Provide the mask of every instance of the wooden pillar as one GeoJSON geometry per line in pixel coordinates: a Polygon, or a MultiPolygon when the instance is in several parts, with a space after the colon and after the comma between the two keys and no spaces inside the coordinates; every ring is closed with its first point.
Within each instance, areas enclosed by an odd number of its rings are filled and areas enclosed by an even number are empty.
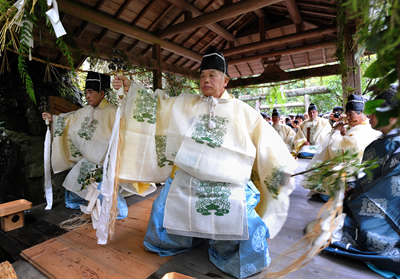
{"type": "Polygon", "coordinates": [[[353,23],[347,24],[344,31],[345,56],[345,59],[347,67],[347,75],[342,85],[343,91],[343,99],[345,103],[349,94],[355,94],[360,95],[362,94],[361,81],[361,77],[359,61],[354,58],[358,48],[354,41],[352,37],[356,31],[356,27],[354,21],[353,23]]]}
{"type": "Polygon", "coordinates": [[[153,90],[160,89],[162,89],[162,73],[160,63],[161,65],[161,49],[160,44],[154,44],[152,47],[152,58],[156,60],[157,60],[157,68],[152,71],[153,73],[153,90]]]}

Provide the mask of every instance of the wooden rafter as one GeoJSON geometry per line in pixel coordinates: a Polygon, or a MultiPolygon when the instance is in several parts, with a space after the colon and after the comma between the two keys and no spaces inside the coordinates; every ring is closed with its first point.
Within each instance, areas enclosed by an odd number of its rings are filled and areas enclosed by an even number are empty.
{"type": "MultiPolygon", "coordinates": [[[[203,15],[203,11],[199,10],[195,6],[184,0],[168,0],[170,3],[184,11],[190,11],[193,15],[193,17],[197,17],[203,15]]],[[[227,40],[232,41],[237,41],[237,40],[232,34],[227,31],[217,23],[214,23],[207,25],[208,28],[227,40]]],[[[171,33],[166,36],[162,33],[164,32],[163,30],[156,33],[160,38],[165,38],[175,34],[179,33],[181,32],[171,33]]],[[[203,10],[207,9],[207,5],[203,10]]]]}
{"type": "Polygon", "coordinates": [[[154,35],[145,31],[145,30],[139,28],[120,21],[114,18],[92,10],[76,4],[67,0],[59,0],[59,9],[64,12],[68,14],[72,14],[76,17],[83,19],[89,19],[88,21],[133,38],[135,38],[150,44],[154,44],[158,43],[164,48],[179,54],[186,57],[191,58],[198,61],[201,61],[202,56],[198,54],[172,42],[160,39],[154,35]]]}
{"type": "Polygon", "coordinates": [[[289,14],[291,18],[296,26],[296,31],[299,32],[303,30],[304,29],[302,16],[301,15],[296,1],[294,0],[285,0],[284,2],[287,8],[289,14]]]}
{"type": "Polygon", "coordinates": [[[269,73],[271,74],[265,75],[261,74],[260,76],[252,78],[242,78],[231,80],[228,84],[227,88],[231,89],[232,88],[266,83],[277,82],[289,80],[300,79],[304,79],[312,77],[318,77],[332,75],[336,75],[340,73],[340,65],[329,65],[325,66],[307,69],[295,71],[285,72],[280,72],[275,74],[269,73]]]}
{"type": "Polygon", "coordinates": [[[282,0],[245,0],[247,1],[242,1],[223,7],[219,9],[202,15],[194,18],[188,21],[171,26],[156,34],[163,38],[168,37],[174,34],[181,33],[198,28],[199,27],[207,25],[212,24],[219,21],[237,16],[241,14],[256,10],[266,6],[268,6],[281,1],[282,0]]]}
{"type": "Polygon", "coordinates": [[[249,61],[252,61],[264,58],[273,57],[277,56],[278,55],[288,55],[292,54],[299,53],[310,50],[319,49],[323,47],[331,47],[336,46],[336,42],[334,41],[326,41],[324,42],[320,42],[311,44],[303,45],[302,46],[283,49],[272,51],[251,56],[252,57],[246,57],[229,60],[228,60],[230,65],[235,64],[245,63],[249,61]]]}
{"type": "MultiPolygon", "coordinates": [[[[153,4],[155,0],[151,0],[140,12],[131,23],[131,25],[135,25],[143,18],[146,13],[150,8],[153,4]]],[[[117,40],[117,43],[113,45],[117,48],[120,42],[126,37],[125,35],[121,35],[117,40]]],[[[126,1],[123,6],[124,6],[127,1],[126,1]]],[[[119,17],[118,15],[117,19],[119,17]]]]}
{"type": "Polygon", "coordinates": [[[315,29],[298,33],[287,35],[283,37],[279,37],[270,39],[263,42],[258,42],[250,44],[243,45],[232,49],[227,50],[223,52],[225,56],[229,56],[238,54],[242,54],[247,51],[254,51],[260,49],[264,49],[267,47],[272,47],[276,45],[298,41],[304,39],[311,38],[325,34],[331,34],[337,31],[335,27],[329,27],[323,28],[315,29]]]}

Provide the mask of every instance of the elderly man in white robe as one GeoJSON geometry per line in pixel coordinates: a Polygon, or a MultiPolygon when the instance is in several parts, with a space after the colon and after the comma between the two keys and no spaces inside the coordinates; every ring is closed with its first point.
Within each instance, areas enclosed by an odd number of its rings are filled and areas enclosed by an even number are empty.
{"type": "MultiPolygon", "coordinates": [[[[200,245],[205,239],[209,239],[209,259],[219,269],[237,278],[245,278],[263,270],[270,262],[268,247],[266,239],[276,235],[286,219],[289,201],[288,196],[293,190],[293,184],[287,182],[285,173],[294,171],[297,164],[288,151],[280,137],[258,112],[225,91],[229,80],[227,63],[222,53],[214,47],[210,47],[204,56],[200,68],[200,87],[203,95],[183,93],[177,97],[166,97],[164,92],[160,90],[147,95],[146,107],[154,103],[154,124],[157,137],[164,137],[164,148],[160,145],[157,153],[175,166],[163,189],[153,204],[148,226],[144,240],[144,248],[149,251],[156,252],[161,256],[168,256],[183,252],[200,245]]],[[[113,83],[115,89],[120,88],[122,80],[125,89],[134,90],[137,86],[124,77],[116,77],[113,83]]],[[[151,144],[137,146],[128,157],[135,159],[147,152],[145,148],[155,148],[151,144]]],[[[140,161],[141,169],[149,169],[152,163],[149,155],[140,161]]],[[[139,123],[126,125],[134,128],[136,137],[140,136],[141,127],[139,123]]],[[[147,180],[158,173],[150,168],[147,180]]],[[[139,110],[145,107],[135,107],[139,110]]]]}
{"type": "Polygon", "coordinates": [[[290,126],[280,123],[280,115],[276,108],[274,109],[272,113],[272,126],[278,134],[279,134],[289,150],[290,152],[292,145],[293,139],[296,134],[296,132],[290,126]]]}
{"type": "Polygon", "coordinates": [[[311,103],[308,109],[308,113],[309,119],[301,123],[298,131],[293,140],[293,145],[294,155],[300,157],[308,158],[312,158],[319,146],[327,135],[331,132],[331,126],[328,120],[318,116],[318,110],[315,104],[311,103]]]}
{"type": "MultiPolygon", "coordinates": [[[[52,170],[56,174],[66,170],[70,170],[63,183],[65,190],[65,199],[66,207],[72,209],[81,209],[85,214],[90,214],[97,200],[93,199],[90,212],[88,210],[88,194],[90,187],[98,187],[97,191],[93,189],[92,190],[100,192],[101,183],[97,184],[102,181],[102,167],[114,124],[117,107],[106,100],[105,96],[106,92],[110,87],[110,77],[106,75],[90,71],[87,75],[85,86],[85,95],[88,105],[78,110],[58,115],[52,115],[46,111],[42,114],[43,120],[49,120],[54,124],[53,129],[53,137],[51,159],[52,170]],[[97,172],[98,177],[94,178],[95,184],[87,184],[86,181],[91,173],[94,177],[97,172]]],[[[124,199],[120,193],[118,196],[118,207],[119,213],[117,218],[121,219],[126,217],[128,213],[128,208],[124,199]]],[[[102,199],[101,193],[98,199],[102,199]]]]}
{"type": "MultiPolygon", "coordinates": [[[[309,169],[314,165],[332,158],[347,151],[357,155],[357,156],[361,163],[365,148],[373,141],[377,139],[382,133],[372,128],[366,115],[363,113],[364,109],[364,99],[359,95],[350,94],[348,98],[345,109],[347,118],[340,117],[340,121],[336,122],[332,130],[323,142],[308,166],[309,169]]],[[[347,191],[350,191],[356,180],[357,179],[352,177],[347,179],[347,191]]],[[[329,199],[325,192],[320,196],[325,201],[329,199]]],[[[303,186],[309,188],[309,183],[303,181],[303,186]]],[[[311,194],[315,194],[317,192],[312,191],[311,194]]],[[[303,178],[306,179],[307,175],[303,178]]],[[[312,183],[315,187],[315,183],[312,183]]]]}

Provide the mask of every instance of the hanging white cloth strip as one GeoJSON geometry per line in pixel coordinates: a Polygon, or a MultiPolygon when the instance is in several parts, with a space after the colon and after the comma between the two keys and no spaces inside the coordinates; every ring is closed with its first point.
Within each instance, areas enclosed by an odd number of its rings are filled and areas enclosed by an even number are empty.
{"type": "Polygon", "coordinates": [[[45,194],[47,205],[45,209],[48,210],[52,209],[53,201],[52,185],[51,180],[50,159],[50,152],[51,138],[49,126],[47,126],[47,130],[45,138],[44,147],[44,180],[45,194]]]}
{"type": "Polygon", "coordinates": [[[103,199],[99,216],[97,227],[96,235],[98,239],[98,244],[107,244],[108,236],[108,232],[110,216],[110,211],[112,206],[113,200],[114,187],[115,171],[117,159],[118,143],[119,138],[120,122],[121,117],[122,113],[122,105],[121,103],[117,110],[114,124],[111,137],[109,143],[108,149],[106,154],[103,166],[103,181],[101,187],[101,194],[103,195],[103,199]]]}
{"type": "Polygon", "coordinates": [[[58,38],[66,34],[66,32],[60,20],[59,14],[57,1],[55,0],[47,0],[47,4],[49,7],[52,6],[52,8],[46,12],[46,14],[50,21],[52,25],[55,32],[57,38],[58,38]]]}

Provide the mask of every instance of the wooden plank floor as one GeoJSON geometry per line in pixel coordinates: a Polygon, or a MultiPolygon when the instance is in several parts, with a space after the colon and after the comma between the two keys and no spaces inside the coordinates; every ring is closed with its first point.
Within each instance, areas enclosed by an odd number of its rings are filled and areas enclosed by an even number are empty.
{"type": "MultiPolygon", "coordinates": [[[[220,271],[208,261],[207,242],[199,247],[172,257],[162,258],[155,254],[144,252],[142,242],[150,211],[150,205],[154,196],[134,205],[135,210],[130,210],[128,219],[118,221],[116,228],[116,238],[107,245],[97,245],[94,231],[90,227],[82,228],[71,233],[62,234],[39,245],[27,249],[22,252],[23,257],[31,261],[42,262],[34,264],[49,278],[122,278],[153,279],[160,278],[168,272],[178,272],[198,279],[217,278],[233,278],[220,271]],[[48,265],[48,260],[57,255],[59,262],[53,262],[56,271],[49,272],[41,269],[40,265],[48,265]],[[99,269],[99,262],[106,262],[103,269],[99,269]],[[67,250],[72,251],[71,256],[65,256],[67,250]],[[42,247],[46,245],[53,248],[47,250],[42,247]],[[44,253],[48,253],[47,257],[40,257],[44,253]],[[132,264],[132,258],[139,259],[132,264]],[[76,270],[76,273],[71,273],[71,270],[76,270]]],[[[285,249],[289,247],[302,238],[305,225],[314,219],[323,204],[321,201],[307,198],[308,191],[299,186],[300,175],[296,179],[296,188],[290,197],[290,206],[288,218],[278,236],[273,239],[268,239],[270,254],[273,261],[277,259],[285,249]]],[[[341,278],[363,278],[370,279],[382,277],[370,270],[363,263],[346,258],[320,253],[308,265],[288,275],[284,278],[328,278],[332,279],[341,278]]],[[[299,159],[299,166],[296,172],[304,170],[309,161],[305,159],[299,159]]],[[[257,275],[250,278],[262,278],[257,275]]]]}

